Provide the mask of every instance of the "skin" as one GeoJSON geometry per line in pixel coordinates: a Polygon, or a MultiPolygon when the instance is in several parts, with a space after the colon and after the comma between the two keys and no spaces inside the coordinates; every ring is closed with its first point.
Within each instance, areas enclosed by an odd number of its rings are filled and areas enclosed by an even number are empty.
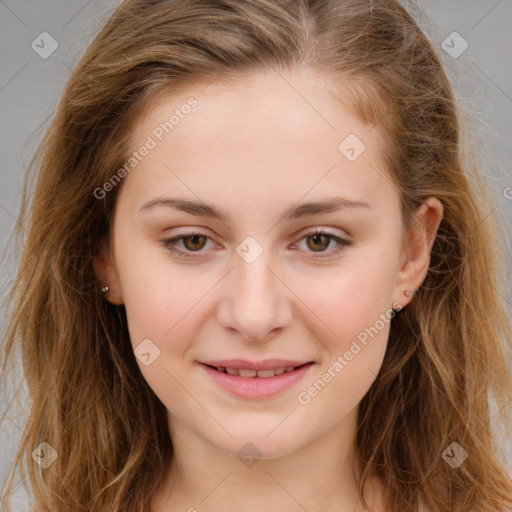
{"type": "MultiPolygon", "coordinates": [[[[155,128],[193,95],[199,103],[124,179],[118,196],[110,245],[103,245],[94,262],[99,281],[110,287],[105,300],[125,305],[133,349],[149,338],[161,353],[148,367],[137,361],[145,379],[168,410],[169,429],[176,454],[163,487],[153,498],[152,511],[247,511],[276,510],[299,511],[363,511],[358,498],[349,455],[355,433],[358,405],[374,381],[382,363],[389,334],[389,321],[308,404],[299,403],[297,393],[308,389],[350,346],[354,339],[393,307],[405,307],[414,298],[405,296],[405,290],[419,289],[428,271],[432,246],[444,209],[436,198],[429,198],[417,211],[418,222],[403,244],[399,196],[382,164],[383,137],[334,101],[322,76],[306,70],[289,73],[254,74],[248,81],[196,85],[183,94],[169,95],[150,107],[139,120],[132,135],[133,149],[140,147],[155,128]],[[196,361],[225,358],[265,359],[274,357],[316,362],[302,381],[275,397],[253,400],[237,398],[218,387],[196,361]],[[372,208],[353,208],[286,221],[281,219],[283,210],[299,202],[321,200],[335,195],[368,202],[372,208]],[[141,205],[154,199],[174,196],[211,203],[229,213],[228,222],[193,215],[162,206],[140,212],[141,205]],[[337,148],[348,134],[356,134],[367,149],[352,163],[337,148]],[[185,233],[190,229],[210,238],[176,240],[177,247],[197,257],[185,258],[170,253],[160,241],[185,233]],[[250,265],[236,253],[237,246],[250,235],[264,250],[250,265]],[[258,448],[261,458],[251,468],[244,465],[236,454],[248,441],[258,448]],[[337,241],[328,237],[314,240],[304,234],[318,227],[353,243],[336,253],[337,241]]],[[[366,499],[378,511],[384,512],[381,481],[373,478],[366,499]]]]}

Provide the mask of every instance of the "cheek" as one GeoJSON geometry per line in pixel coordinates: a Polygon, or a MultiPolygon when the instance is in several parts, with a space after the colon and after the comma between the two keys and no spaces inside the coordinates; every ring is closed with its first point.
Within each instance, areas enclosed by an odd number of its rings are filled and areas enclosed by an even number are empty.
{"type": "Polygon", "coordinates": [[[387,339],[386,331],[392,311],[394,284],[396,279],[394,254],[368,250],[367,256],[351,259],[329,274],[328,278],[321,276],[299,280],[295,279],[294,292],[301,297],[316,317],[331,358],[348,349],[352,340],[358,337],[364,341],[365,334],[369,329],[375,334],[374,325],[387,339]],[[387,321],[382,326],[382,320],[385,316],[387,321]]]}
{"type": "Polygon", "coordinates": [[[317,323],[323,334],[319,337],[325,357],[321,361],[320,378],[316,377],[314,381],[304,383],[297,398],[299,403],[306,406],[311,413],[315,412],[334,421],[356,407],[373,383],[380,369],[386,351],[392,317],[393,287],[396,277],[395,255],[391,249],[385,253],[376,246],[374,250],[368,249],[364,257],[355,258],[339,269],[330,280],[317,281],[308,280],[309,286],[301,289],[299,293],[303,294],[313,306],[314,313],[321,321],[317,323]]]}
{"type": "Polygon", "coordinates": [[[178,272],[168,264],[157,262],[154,256],[136,254],[135,248],[128,257],[119,260],[118,267],[120,272],[130,340],[140,370],[148,385],[169,410],[179,415],[186,414],[186,410],[193,407],[190,403],[189,397],[180,383],[184,382],[184,362],[187,358],[187,352],[193,344],[198,322],[197,315],[201,310],[199,302],[209,288],[198,285],[194,287],[187,286],[190,281],[183,272],[178,272]],[[152,265],[143,262],[153,261],[152,265]]]}
{"type": "Polygon", "coordinates": [[[190,302],[196,294],[191,286],[186,274],[178,271],[167,261],[164,248],[156,248],[147,243],[133,243],[127,242],[119,251],[116,261],[132,345],[136,348],[143,339],[151,339],[162,350],[165,342],[180,325],[180,320],[191,306],[190,302]]]}
{"type": "Polygon", "coordinates": [[[384,269],[375,263],[376,267],[362,265],[354,268],[352,272],[341,272],[337,279],[328,281],[328,291],[322,292],[320,288],[310,288],[310,299],[316,314],[321,318],[319,324],[323,334],[317,338],[321,343],[324,356],[321,360],[321,368],[313,380],[303,383],[296,400],[307,409],[312,416],[317,414],[329,424],[335,423],[356,407],[374,382],[382,364],[386,351],[392,317],[391,280],[384,269]]]}

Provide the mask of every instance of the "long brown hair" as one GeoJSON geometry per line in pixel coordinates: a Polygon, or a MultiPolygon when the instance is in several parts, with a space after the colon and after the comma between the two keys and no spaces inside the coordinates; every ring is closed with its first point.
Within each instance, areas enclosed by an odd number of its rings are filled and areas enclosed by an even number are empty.
{"type": "Polygon", "coordinates": [[[379,375],[361,403],[355,447],[359,458],[361,498],[366,476],[376,473],[384,480],[386,506],[393,511],[414,512],[420,498],[430,511],[495,511],[512,506],[512,485],[493,434],[488,397],[494,399],[507,434],[511,435],[511,377],[507,359],[512,329],[499,294],[497,276],[506,274],[496,215],[483,175],[465,142],[462,116],[440,58],[412,16],[395,0],[125,0],[102,27],[71,74],[56,112],[28,169],[37,171],[35,188],[26,180],[19,223],[22,256],[7,304],[9,319],[2,356],[3,375],[14,348],[20,348],[31,408],[8,480],[27,463],[37,511],[65,512],[107,510],[111,512],[145,511],[173,458],[165,410],[140,373],[129,340],[124,307],[105,302],[91,262],[102,237],[108,237],[118,186],[99,200],[94,195],[129,158],[129,135],[140,114],[161,95],[198,83],[234,79],[264,70],[291,70],[304,67],[318,71],[334,85],[343,81],[343,97],[355,114],[378,129],[388,142],[385,160],[391,181],[400,192],[404,226],[411,226],[416,208],[430,195],[443,203],[444,215],[432,252],[429,273],[411,304],[393,318],[387,351],[379,375]],[[59,454],[52,466],[42,469],[30,455],[44,441],[59,454]],[[464,463],[454,470],[442,455],[455,442],[469,454],[464,463]]]}

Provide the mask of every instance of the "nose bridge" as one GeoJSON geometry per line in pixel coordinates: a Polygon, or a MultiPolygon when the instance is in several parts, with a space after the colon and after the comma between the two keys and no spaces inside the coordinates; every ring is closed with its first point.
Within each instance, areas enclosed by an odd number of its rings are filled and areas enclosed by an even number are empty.
{"type": "Polygon", "coordinates": [[[224,299],[225,303],[222,318],[225,327],[235,328],[246,338],[256,341],[265,339],[270,332],[284,325],[289,318],[285,301],[285,293],[286,288],[275,275],[275,265],[271,250],[265,247],[253,237],[247,237],[236,249],[237,253],[234,258],[234,266],[224,299]]]}
{"type": "Polygon", "coordinates": [[[241,244],[237,250],[239,256],[235,261],[235,278],[237,282],[237,302],[250,300],[248,301],[264,299],[268,300],[273,287],[272,281],[276,279],[270,269],[272,264],[271,259],[271,254],[269,249],[263,250],[263,247],[261,253],[257,254],[255,247],[250,247],[246,253],[240,254],[248,246],[241,244]]]}

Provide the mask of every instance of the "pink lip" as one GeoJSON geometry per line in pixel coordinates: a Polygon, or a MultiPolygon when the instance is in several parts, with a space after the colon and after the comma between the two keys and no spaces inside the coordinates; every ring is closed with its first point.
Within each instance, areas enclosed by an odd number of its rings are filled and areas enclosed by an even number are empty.
{"type": "Polygon", "coordinates": [[[278,359],[267,359],[263,361],[251,361],[243,359],[230,359],[228,360],[222,360],[200,361],[203,364],[215,367],[219,367],[239,369],[245,369],[262,370],[283,368],[300,366],[309,362],[307,361],[298,361],[278,359]]]}
{"type": "MultiPolygon", "coordinates": [[[[280,375],[268,378],[247,377],[235,376],[223,373],[200,362],[200,364],[212,379],[212,380],[222,388],[239,397],[253,399],[270,397],[278,394],[291,387],[301,380],[315,363],[307,363],[290,372],[286,372],[280,375]]],[[[271,368],[278,368],[284,366],[271,366],[271,368]]],[[[216,366],[223,366],[221,363],[216,366]]],[[[287,366],[296,366],[292,364],[287,366]]]]}

